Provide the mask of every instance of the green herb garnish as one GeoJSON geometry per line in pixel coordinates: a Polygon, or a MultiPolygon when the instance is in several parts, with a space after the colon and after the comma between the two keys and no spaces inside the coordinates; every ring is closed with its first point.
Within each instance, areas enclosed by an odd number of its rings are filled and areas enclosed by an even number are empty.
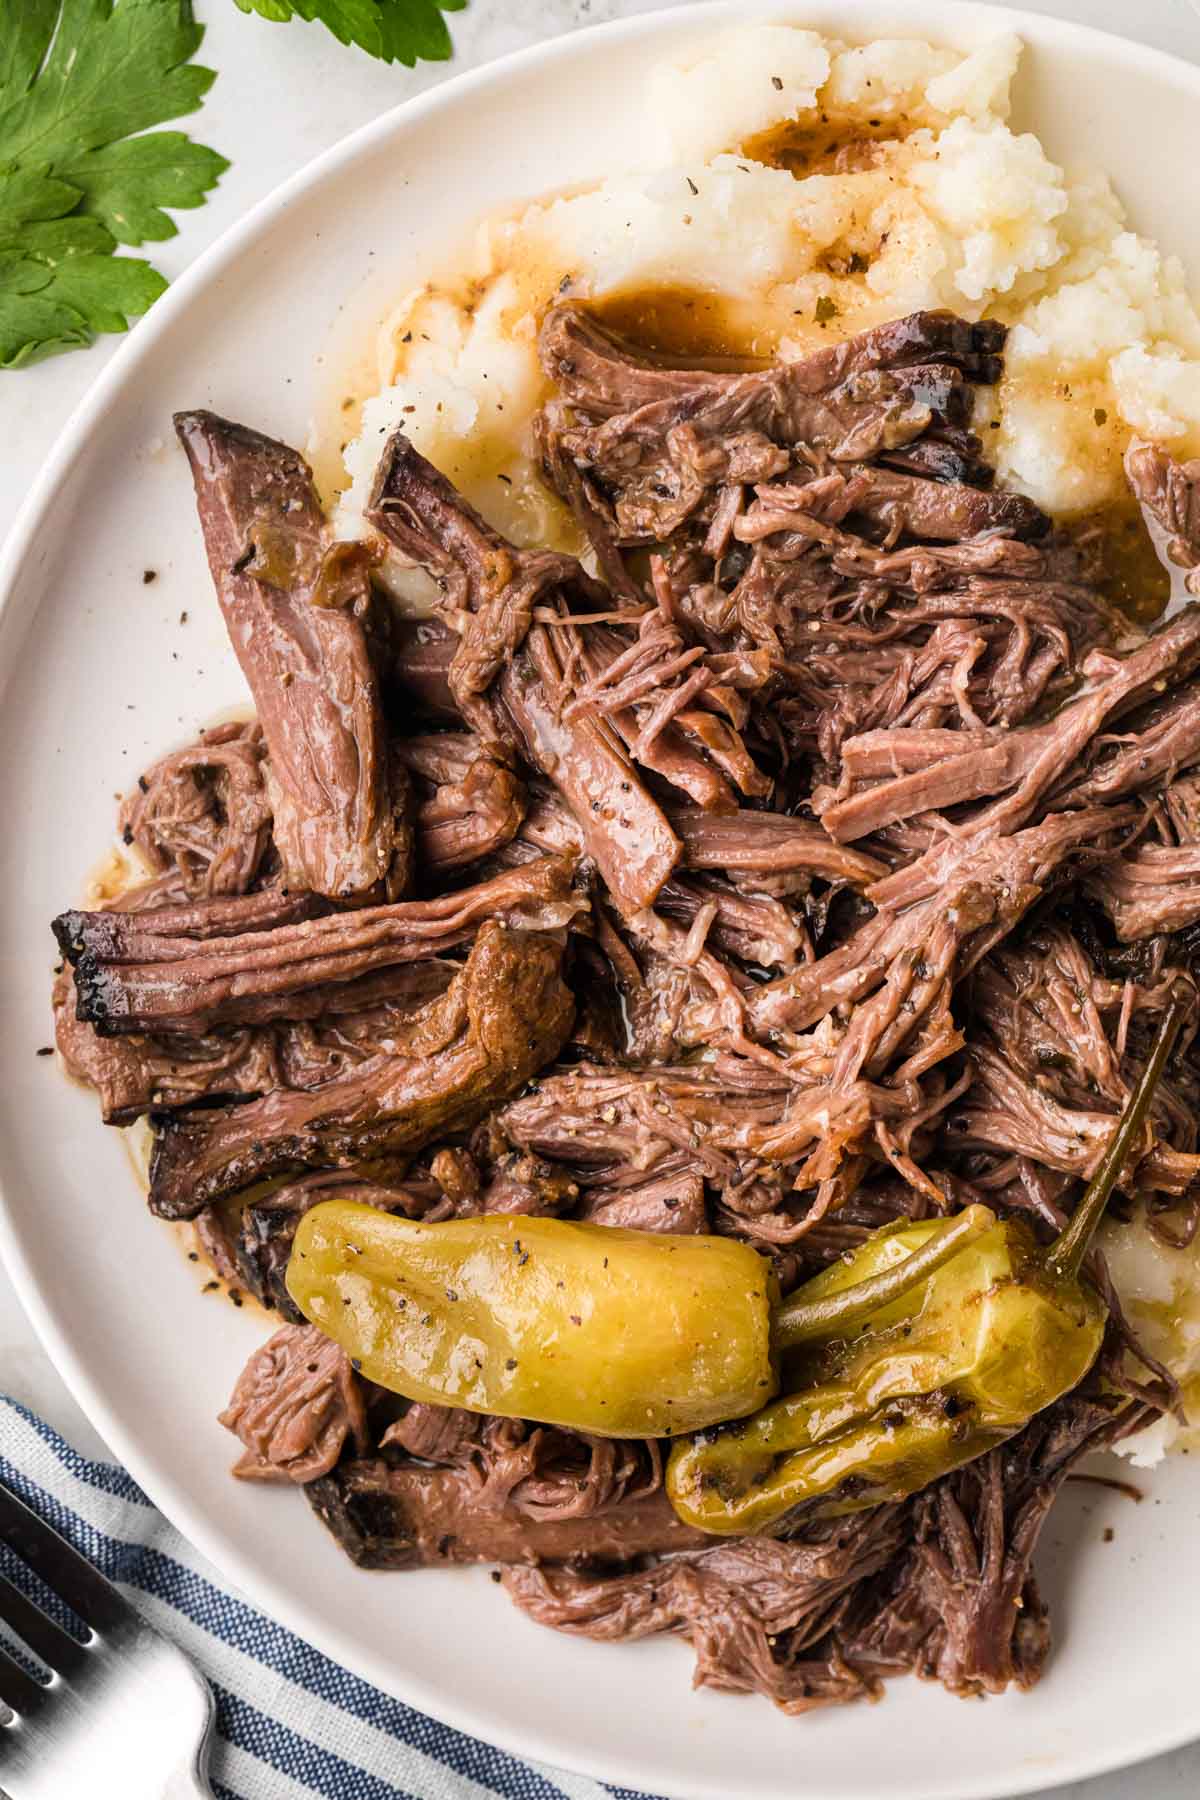
{"type": "Polygon", "coordinates": [[[386,62],[397,61],[411,67],[419,60],[434,61],[449,59],[453,48],[443,12],[462,10],[467,0],[234,0],[242,11],[280,22],[297,18],[307,22],[320,21],[342,44],[355,45],[386,62]]]}
{"type": "Polygon", "coordinates": [[[0,0],[0,369],[88,345],[97,333],[125,331],[130,317],[145,312],[167,283],[144,259],[114,254],[118,243],[130,245],[171,237],[177,229],[164,208],[198,207],[227,165],[226,160],[177,131],[151,132],[148,128],[197,109],[215,74],[190,62],[203,37],[188,0],[11,0],[0,0]]]}

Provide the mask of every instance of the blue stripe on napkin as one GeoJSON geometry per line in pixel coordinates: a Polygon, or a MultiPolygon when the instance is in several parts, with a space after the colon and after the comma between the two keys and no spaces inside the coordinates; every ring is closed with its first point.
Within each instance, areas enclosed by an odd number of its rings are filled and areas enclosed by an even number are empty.
{"type": "MultiPolygon", "coordinates": [[[[336,1664],[241,1599],[157,1511],[123,1468],[83,1458],[44,1422],[15,1401],[0,1397],[0,1477],[128,1594],[154,1624],[177,1640],[203,1668],[216,1695],[218,1727],[211,1776],[219,1800],[489,1800],[643,1800],[647,1797],[521,1761],[408,1708],[336,1664]]],[[[0,1568],[34,1588],[22,1566],[2,1553],[0,1568]]]]}

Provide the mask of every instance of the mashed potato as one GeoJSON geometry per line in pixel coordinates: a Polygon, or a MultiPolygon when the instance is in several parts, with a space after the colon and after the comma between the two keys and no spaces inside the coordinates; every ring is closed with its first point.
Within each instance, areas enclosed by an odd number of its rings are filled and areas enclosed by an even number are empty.
{"type": "Polygon", "coordinates": [[[561,283],[584,297],[681,282],[754,306],[761,344],[784,357],[920,306],[948,306],[968,316],[998,315],[1012,326],[1006,378],[981,422],[1003,478],[1056,513],[1093,509],[1120,493],[1120,457],[1132,431],[1169,443],[1178,454],[1200,454],[1200,322],[1177,261],[1131,230],[1104,174],[1053,164],[1034,135],[1010,130],[1009,95],[1021,44],[1005,33],[966,56],[914,40],[888,39],[853,47],[789,26],[759,25],[650,72],[646,102],[662,126],[657,166],[538,203],[482,228],[454,283],[408,295],[382,332],[377,386],[345,461],[350,483],[339,523],[356,531],[381,435],[402,417],[416,441],[519,537],[544,532],[570,542],[570,529],[551,502],[531,497],[527,422],[542,393],[533,321],[561,283]],[[875,142],[870,167],[803,174],[756,159],[761,144],[782,129],[842,140],[861,132],[875,142]]]}
{"type": "MultiPolygon", "coordinates": [[[[1003,34],[968,56],[908,39],[851,46],[782,25],[757,25],[650,73],[646,102],[662,126],[656,166],[538,202],[483,226],[453,277],[407,294],[380,331],[377,375],[363,409],[361,434],[347,447],[339,530],[356,535],[383,436],[399,423],[484,513],[516,540],[578,547],[568,516],[534,478],[530,420],[546,392],[536,356],[536,319],[557,292],[599,298],[636,289],[684,287],[717,296],[751,330],[756,351],[787,357],[920,307],[947,307],[969,317],[998,316],[1011,326],[1005,376],[977,422],[1003,479],[1059,515],[1095,509],[1124,492],[1120,458],[1133,432],[1164,442],[1179,456],[1200,455],[1200,321],[1177,260],[1131,230],[1106,175],[1094,169],[1058,167],[1035,136],[1009,127],[1009,91],[1021,51],[1017,38],[1003,34]],[[816,165],[772,166],[770,147],[783,139],[814,150],[816,165]],[[834,168],[828,144],[859,139],[872,147],[843,172],[834,168]]],[[[1164,1251],[1137,1223],[1108,1233],[1114,1272],[1139,1329],[1183,1377],[1200,1376],[1200,1253],[1164,1251]]],[[[1160,1454],[1175,1427],[1158,1426],[1135,1447],[1144,1459],[1160,1454]]],[[[424,577],[392,570],[412,600],[424,597],[424,577]]]]}
{"type": "Polygon", "coordinates": [[[1181,1251],[1161,1242],[1145,1229],[1144,1215],[1138,1214],[1128,1226],[1110,1222],[1102,1228],[1101,1248],[1129,1319],[1144,1347],[1171,1370],[1180,1383],[1191,1430],[1166,1415],[1118,1448],[1138,1467],[1151,1467],[1171,1448],[1200,1445],[1200,1246],[1181,1251]]]}

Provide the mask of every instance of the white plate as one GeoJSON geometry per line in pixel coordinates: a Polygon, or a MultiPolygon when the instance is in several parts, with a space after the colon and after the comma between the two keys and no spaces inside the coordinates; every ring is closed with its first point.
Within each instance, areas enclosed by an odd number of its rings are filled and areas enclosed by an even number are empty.
{"type": "MultiPolygon", "coordinates": [[[[1034,1694],[967,1706],[913,1680],[894,1684],[885,1703],[789,1720],[764,1703],[689,1691],[690,1652],[669,1639],[618,1650],[545,1633],[518,1615],[481,1571],[375,1576],[353,1570],[299,1497],[230,1481],[231,1441],[213,1418],[264,1323],[200,1291],[196,1269],[141,1204],[119,1136],[100,1127],[94,1103],[33,1052],[48,1039],[49,917],[79,896],[82,876],[109,838],[114,799],[146,761],[243,696],[203,563],[187,471],[171,444],[170,411],[207,404],[297,442],[306,436],[321,354],[340,305],[372,271],[387,270],[399,291],[418,260],[453,244],[484,209],[602,172],[635,154],[644,116],[636,90],[645,61],[753,12],[797,20],[797,11],[741,4],[649,15],[551,43],[447,84],[371,125],[300,174],[192,267],[137,330],[77,411],[29,498],[0,569],[0,843],[5,845],[0,1248],[56,1364],[105,1438],[176,1525],[259,1604],[336,1659],[416,1706],[516,1752],[634,1787],[701,1800],[906,1800],[1008,1795],[1108,1768],[1171,1747],[1200,1731],[1195,1673],[1200,1657],[1200,1468],[1181,1460],[1153,1478],[1153,1500],[1137,1509],[1095,1490],[1071,1489],[1055,1511],[1038,1562],[1054,1611],[1057,1653],[1034,1694]]],[[[1200,222],[1193,196],[1200,71],[1124,42],[1034,15],[916,0],[833,0],[806,10],[803,23],[857,37],[900,32],[970,45],[1012,23],[1029,44],[1021,109],[1058,157],[1087,154],[1114,173],[1137,223],[1200,270],[1200,222]]]]}

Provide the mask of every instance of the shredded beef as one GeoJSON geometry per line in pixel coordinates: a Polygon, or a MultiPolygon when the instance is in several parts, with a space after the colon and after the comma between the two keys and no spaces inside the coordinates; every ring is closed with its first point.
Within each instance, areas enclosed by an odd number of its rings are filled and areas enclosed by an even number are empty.
{"type": "Polygon", "coordinates": [[[996,379],[1005,331],[991,322],[972,327],[948,315],[920,314],[787,364],[743,376],[666,368],[638,357],[574,304],[552,308],[543,323],[540,344],[543,366],[572,412],[554,411],[548,423],[558,451],[593,479],[618,494],[611,512],[620,542],[664,539],[686,522],[713,486],[767,480],[789,466],[779,447],[802,444],[842,461],[859,462],[919,438],[931,425],[961,426],[969,422],[971,381],[996,379]]]}
{"type": "Polygon", "coordinates": [[[1039,1416],[1015,1439],[901,1505],[889,1505],[814,1527],[782,1541],[750,1538],[687,1553],[629,1573],[608,1575],[556,1566],[507,1569],[504,1584],[524,1611],[557,1629],[610,1641],[674,1630],[689,1639],[696,1654],[695,1684],[763,1693],[789,1712],[879,1695],[882,1679],[910,1671],[941,1682],[954,1693],[969,1695],[1034,1685],[1051,1646],[1047,1616],[1030,1569],[1037,1538],[1060,1486],[1080,1456],[1130,1429],[1146,1411],[1096,1397],[1070,1396],[1039,1416]]]}
{"type": "Polygon", "coordinates": [[[1104,725],[1132,707],[1166,677],[1175,680],[1191,672],[1200,658],[1200,609],[1189,609],[1134,653],[1119,661],[1096,651],[1083,668],[1095,685],[1046,723],[1000,734],[988,744],[973,746],[864,790],[852,798],[821,806],[822,823],[839,842],[862,838],[888,824],[993,795],[1007,794],[982,816],[994,830],[1010,830],[1090,747],[1104,725]]]}
{"type": "Polygon", "coordinates": [[[777,813],[742,810],[730,817],[716,816],[696,808],[671,810],[670,823],[683,844],[683,858],[686,868],[724,872],[736,878],[812,877],[862,888],[885,871],[885,865],[876,858],[845,848],[832,840],[823,826],[777,813]]]}
{"type": "Polygon", "coordinates": [[[1134,443],[1126,455],[1125,468],[1132,491],[1142,507],[1168,565],[1182,573],[1185,592],[1200,595],[1200,459],[1181,464],[1154,444],[1134,443]]]}
{"type": "Polygon", "coordinates": [[[392,750],[418,783],[415,819],[417,854],[426,872],[438,876],[489,855],[510,841],[516,835],[525,813],[525,790],[510,768],[494,758],[473,734],[446,732],[395,740],[392,750]]]}
{"type": "Polygon", "coordinates": [[[1179,1401],[1174,1378],[1139,1345],[1099,1254],[1087,1266],[1109,1310],[1109,1337],[1093,1374],[1003,1445],[902,1502],[830,1519],[799,1507],[773,1537],[718,1541],[681,1524],[662,1490],[666,1447],[405,1401],[366,1380],[295,1309],[285,1279],[297,1222],[320,1201],[342,1197],[428,1223],[496,1214],[570,1218],[603,1228],[729,1235],[756,1249],[785,1293],[886,1226],[985,1205],[1059,1231],[1109,1146],[1166,1010],[1186,1003],[1184,1026],[1122,1174],[1115,1216],[1136,1205],[1165,1249],[1187,1248],[1200,1223],[1200,606],[1200,466],[1135,444],[1125,471],[1178,591],[1153,629],[1113,612],[1099,525],[1057,523],[997,481],[971,425],[978,390],[999,378],[1005,327],[923,312],[752,372],[673,367],[616,338],[578,303],[543,319],[539,347],[552,394],[534,426],[543,469],[591,545],[589,560],[504,540],[398,432],[386,442],[366,516],[376,533],[434,577],[434,617],[391,615],[369,582],[374,549],[333,545],[304,462],[285,447],[207,414],[182,415],[213,578],[260,715],[161,759],[124,803],[120,826],[152,878],[114,903],[57,918],[56,1043],[112,1124],[152,1115],[151,1210],[192,1221],[212,1265],[288,1322],[248,1363],[222,1420],[243,1440],[238,1475],[296,1483],[353,1561],[380,1570],[495,1561],[516,1603],[548,1626],[613,1642],[667,1630],[691,1642],[698,1684],[766,1695],[790,1713],[874,1696],[905,1671],[971,1696],[1036,1682],[1051,1644],[1031,1557],[1054,1495],[1076,1461],[1179,1401]]]}
{"type": "Polygon", "coordinates": [[[233,1472],[245,1479],[305,1483],[326,1475],[334,1467],[348,1439],[361,1449],[367,1436],[363,1395],[345,1353],[312,1325],[286,1325],[251,1357],[220,1420],[246,1447],[233,1472]]]}
{"type": "Polygon", "coordinates": [[[245,894],[257,875],[271,841],[272,814],[264,780],[262,735],[257,725],[230,724],[206,730],[197,744],[163,758],[144,774],[120,810],[119,825],[124,842],[135,845],[149,868],[158,873],[177,869],[190,893],[197,895],[245,894]]]}
{"type": "Polygon", "coordinates": [[[625,1229],[688,1235],[706,1232],[709,1228],[703,1177],[695,1169],[685,1168],[676,1173],[628,1185],[594,1188],[586,1193],[577,1216],[590,1223],[625,1229]]]}
{"type": "Polygon", "coordinates": [[[317,996],[329,1008],[308,1018],[216,1027],[204,1033],[152,1033],[105,1038],[79,1017],[72,972],[66,971],[55,981],[55,1038],[69,1072],[98,1091],[104,1122],[124,1126],[150,1111],[162,1114],[213,1102],[254,1098],[275,1089],[313,1088],[402,1039],[416,1009],[445,990],[456,971],[447,961],[433,959],[396,966],[317,996]]]}

